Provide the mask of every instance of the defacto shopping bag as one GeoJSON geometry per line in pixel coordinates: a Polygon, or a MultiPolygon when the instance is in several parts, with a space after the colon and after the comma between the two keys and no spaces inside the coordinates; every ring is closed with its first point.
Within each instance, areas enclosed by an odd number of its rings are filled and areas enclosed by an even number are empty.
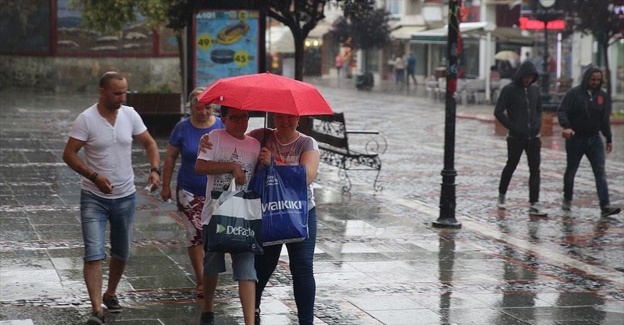
{"type": "Polygon", "coordinates": [[[206,246],[208,251],[237,253],[240,252],[251,252],[257,254],[262,254],[262,225],[261,202],[259,195],[253,191],[236,190],[236,185],[233,178],[229,189],[222,192],[219,197],[208,225],[208,236],[206,246]]]}
{"type": "Polygon", "coordinates": [[[249,189],[259,193],[262,201],[262,238],[264,246],[301,241],[308,237],[308,211],[306,170],[304,165],[276,166],[273,161],[270,166],[258,170],[249,185],[249,189]]]}

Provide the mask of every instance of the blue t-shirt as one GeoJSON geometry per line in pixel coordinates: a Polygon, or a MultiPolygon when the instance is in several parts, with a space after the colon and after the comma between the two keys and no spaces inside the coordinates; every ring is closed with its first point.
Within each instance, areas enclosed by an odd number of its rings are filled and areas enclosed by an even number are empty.
{"type": "Polygon", "coordinates": [[[202,129],[196,127],[192,125],[189,118],[180,121],[175,127],[170,136],[169,143],[170,145],[180,149],[181,161],[181,165],[178,173],[177,182],[177,186],[187,191],[196,195],[204,196],[206,189],[207,175],[197,175],[194,170],[196,161],[199,142],[202,135],[206,134],[215,129],[225,129],[220,117],[216,117],[216,121],[211,127],[202,129]]]}

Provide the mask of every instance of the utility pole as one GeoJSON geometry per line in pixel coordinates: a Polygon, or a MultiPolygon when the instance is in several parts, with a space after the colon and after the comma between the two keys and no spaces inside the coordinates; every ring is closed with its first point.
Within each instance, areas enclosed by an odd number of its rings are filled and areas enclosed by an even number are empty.
{"type": "Polygon", "coordinates": [[[438,219],[432,223],[433,227],[444,228],[461,228],[461,224],[455,219],[456,197],[456,191],[455,178],[457,173],[454,167],[455,134],[456,116],[456,105],[455,94],[457,87],[458,57],[461,53],[461,46],[459,24],[459,13],[461,6],[461,0],[449,0],[449,19],[447,41],[447,70],[446,83],[445,106],[445,131],[444,154],[444,168],[441,173],[442,177],[440,204],[440,214],[438,219]]]}
{"type": "Polygon", "coordinates": [[[564,15],[562,11],[557,9],[557,0],[534,0],[537,2],[535,8],[535,15],[536,19],[542,21],[544,25],[544,43],[541,82],[541,88],[542,106],[545,111],[555,111],[558,104],[556,103],[551,103],[551,96],[549,92],[550,82],[550,75],[548,59],[549,57],[549,48],[548,44],[549,40],[548,35],[548,22],[559,19],[564,15]]]}

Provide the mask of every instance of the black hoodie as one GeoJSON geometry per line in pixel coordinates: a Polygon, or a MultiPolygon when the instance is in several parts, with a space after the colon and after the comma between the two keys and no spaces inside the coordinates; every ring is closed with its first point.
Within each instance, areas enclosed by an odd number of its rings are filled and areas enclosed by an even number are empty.
{"type": "Polygon", "coordinates": [[[519,67],[513,82],[503,87],[495,107],[494,114],[498,121],[509,130],[509,136],[518,139],[531,139],[540,135],[542,112],[541,98],[539,88],[534,84],[538,77],[538,73],[533,63],[526,61],[519,67]],[[533,81],[526,88],[522,82],[523,77],[533,75],[533,81]]]}
{"type": "Polygon", "coordinates": [[[591,65],[585,69],[582,79],[581,84],[569,90],[564,97],[558,109],[558,118],[560,125],[564,128],[570,128],[575,132],[575,136],[582,137],[589,137],[597,135],[600,131],[605,136],[607,144],[612,142],[612,135],[609,120],[611,109],[611,100],[607,93],[599,87],[598,89],[589,89],[589,80],[592,74],[596,72],[603,73],[598,67],[591,65]]]}

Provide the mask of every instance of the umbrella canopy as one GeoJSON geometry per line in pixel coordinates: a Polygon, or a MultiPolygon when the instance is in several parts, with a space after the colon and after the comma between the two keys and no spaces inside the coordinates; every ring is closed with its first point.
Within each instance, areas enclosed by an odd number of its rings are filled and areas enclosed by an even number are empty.
{"type": "Polygon", "coordinates": [[[219,79],[201,93],[198,97],[199,102],[212,103],[236,108],[244,110],[268,112],[301,116],[308,115],[331,115],[333,111],[325,99],[314,85],[267,72],[219,79]]]}
{"type": "Polygon", "coordinates": [[[501,51],[495,54],[494,58],[497,60],[508,61],[515,61],[519,59],[519,55],[516,52],[508,50],[503,50],[505,51],[501,51]]]}

